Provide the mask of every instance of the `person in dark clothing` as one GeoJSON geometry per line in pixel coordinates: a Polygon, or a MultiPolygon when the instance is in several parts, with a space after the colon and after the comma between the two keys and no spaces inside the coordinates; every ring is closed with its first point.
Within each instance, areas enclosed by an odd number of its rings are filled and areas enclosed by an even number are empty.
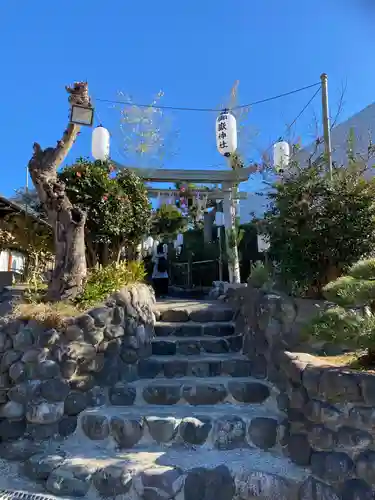
{"type": "Polygon", "coordinates": [[[156,254],[153,258],[154,265],[152,277],[156,297],[160,298],[165,297],[168,293],[169,278],[168,273],[168,264],[167,255],[164,251],[164,247],[163,244],[159,244],[156,251],[156,254]]]}

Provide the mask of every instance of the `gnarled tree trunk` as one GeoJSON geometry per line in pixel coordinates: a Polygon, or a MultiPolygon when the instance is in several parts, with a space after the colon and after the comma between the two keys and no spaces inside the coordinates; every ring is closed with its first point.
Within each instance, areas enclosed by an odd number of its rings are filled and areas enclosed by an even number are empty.
{"type": "MultiPolygon", "coordinates": [[[[86,276],[86,265],[84,229],[87,215],[79,207],[73,206],[66,194],[64,183],[58,179],[57,170],[67,155],[77,137],[80,127],[74,124],[70,123],[64,133],[62,138],[54,148],[47,148],[43,150],[39,144],[35,143],[33,147],[34,153],[28,165],[29,172],[41,202],[48,216],[48,220],[54,231],[55,253],[55,266],[47,294],[47,300],[54,301],[72,299],[82,291],[86,276]]],[[[71,87],[65,87],[70,96],[68,101],[72,104],[90,105],[90,99],[88,93],[88,86],[86,82],[77,82],[71,87]]]]}

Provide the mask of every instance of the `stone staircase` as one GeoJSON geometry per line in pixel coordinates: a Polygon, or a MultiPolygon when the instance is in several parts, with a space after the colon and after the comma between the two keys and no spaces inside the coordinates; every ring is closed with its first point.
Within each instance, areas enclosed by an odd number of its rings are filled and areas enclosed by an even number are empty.
{"type": "Polygon", "coordinates": [[[84,411],[80,414],[76,432],[61,443],[51,443],[45,453],[31,457],[22,467],[28,476],[41,482],[49,493],[65,497],[116,498],[147,500],[245,500],[256,498],[267,500],[306,500],[311,497],[301,493],[300,486],[308,475],[307,471],[292,464],[283,454],[283,441],[288,430],[283,415],[277,410],[275,390],[267,382],[253,378],[249,361],[242,353],[242,336],[235,331],[232,310],[222,303],[195,301],[165,301],[157,304],[155,314],[157,319],[152,347],[152,356],[139,362],[137,380],[123,380],[109,390],[105,404],[84,411]]]}

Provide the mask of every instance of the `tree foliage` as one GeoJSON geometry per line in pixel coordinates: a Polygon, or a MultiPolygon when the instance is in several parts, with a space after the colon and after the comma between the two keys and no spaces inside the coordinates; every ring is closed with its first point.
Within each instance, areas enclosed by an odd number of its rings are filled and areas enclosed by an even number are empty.
{"type": "Polygon", "coordinates": [[[177,207],[173,205],[164,204],[154,212],[152,216],[152,222],[151,231],[153,236],[172,241],[177,235],[177,234],[182,232],[186,229],[188,221],[185,217],[183,217],[177,207]]]}
{"type": "Polygon", "coordinates": [[[292,175],[281,182],[274,184],[270,206],[260,226],[262,231],[270,237],[270,256],[280,264],[281,275],[286,284],[296,282],[312,296],[319,296],[324,285],[341,275],[346,268],[373,250],[375,243],[375,182],[372,178],[368,180],[363,176],[364,166],[353,161],[346,168],[334,167],[332,182],[326,174],[322,158],[305,168],[300,168],[297,164],[292,175]]]}
{"type": "MultiPolygon", "coordinates": [[[[113,166],[109,163],[97,161],[93,162],[85,158],[79,158],[74,165],[67,166],[58,173],[59,180],[65,183],[66,192],[73,204],[79,207],[87,213],[87,218],[85,226],[85,240],[87,251],[87,259],[90,268],[97,263],[104,264],[117,259],[121,248],[125,247],[129,250],[134,248],[148,231],[150,227],[151,208],[147,195],[147,190],[142,180],[131,171],[126,169],[116,172],[113,166]]],[[[45,215],[35,191],[18,190],[15,197],[16,201],[24,206],[26,205],[41,217],[45,215]]]]}
{"type": "Polygon", "coordinates": [[[146,188],[142,180],[129,170],[125,169],[116,173],[110,163],[92,162],[81,157],[74,165],[66,167],[59,173],[59,178],[65,183],[68,196],[73,203],[83,209],[87,214],[85,233],[89,260],[93,266],[97,261],[105,264],[109,261],[116,260],[120,251],[123,246],[130,248],[138,244],[149,229],[151,211],[146,188]]]}

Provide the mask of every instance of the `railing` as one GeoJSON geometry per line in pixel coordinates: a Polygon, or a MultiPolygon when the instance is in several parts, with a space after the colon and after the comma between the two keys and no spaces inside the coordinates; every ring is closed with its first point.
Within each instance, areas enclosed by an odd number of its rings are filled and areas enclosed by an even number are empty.
{"type": "Polygon", "coordinates": [[[193,288],[210,287],[214,281],[219,279],[219,265],[217,260],[201,260],[203,261],[172,262],[170,268],[170,284],[183,288],[193,288]]]}

